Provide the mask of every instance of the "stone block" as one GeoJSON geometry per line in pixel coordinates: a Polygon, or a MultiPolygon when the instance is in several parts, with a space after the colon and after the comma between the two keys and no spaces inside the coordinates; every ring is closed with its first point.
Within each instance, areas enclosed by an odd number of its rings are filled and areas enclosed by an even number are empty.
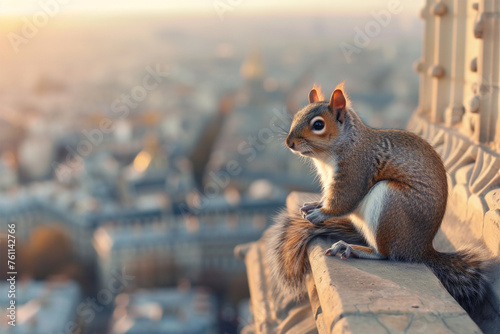
{"type": "Polygon", "coordinates": [[[450,207],[449,209],[453,211],[455,215],[465,221],[467,217],[467,203],[470,196],[470,192],[466,184],[457,184],[454,188],[450,196],[448,204],[450,207]]]}
{"type": "Polygon", "coordinates": [[[457,184],[468,184],[472,174],[474,168],[474,164],[468,164],[462,167],[461,167],[456,171],[455,175],[455,179],[457,184]]]}
{"type": "Polygon", "coordinates": [[[471,231],[475,238],[481,238],[483,235],[483,230],[484,216],[488,209],[486,204],[484,200],[478,195],[472,194],[469,198],[467,205],[467,217],[466,221],[470,226],[471,231]]]}
{"type": "Polygon", "coordinates": [[[488,192],[485,196],[485,200],[489,208],[489,209],[493,210],[494,209],[500,209],[500,188],[498,188],[488,192]]]}
{"type": "Polygon", "coordinates": [[[500,209],[495,209],[487,212],[484,219],[484,230],[483,234],[485,243],[490,251],[492,252],[494,256],[500,256],[500,209]]]}

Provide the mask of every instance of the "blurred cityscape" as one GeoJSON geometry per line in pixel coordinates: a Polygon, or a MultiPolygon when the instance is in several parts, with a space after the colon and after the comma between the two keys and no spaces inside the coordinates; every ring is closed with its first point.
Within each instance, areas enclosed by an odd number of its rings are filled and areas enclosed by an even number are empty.
{"type": "Polygon", "coordinates": [[[363,27],[368,17],[292,17],[270,16],[220,20],[216,17],[164,17],[160,15],[111,17],[95,15],[58,18],[15,53],[5,38],[0,43],[0,233],[1,239],[0,306],[5,314],[0,322],[0,333],[235,333],[249,321],[248,290],[244,264],[233,256],[234,246],[259,239],[292,190],[315,192],[320,190],[309,165],[291,154],[283,144],[293,113],[307,104],[307,94],[314,82],[321,84],[327,97],[338,82],[346,80],[346,87],[362,120],[375,127],[404,128],[417,103],[418,78],[410,66],[420,55],[421,27],[419,19],[394,19],[383,32],[347,61],[338,44],[353,41],[356,26],[363,27]],[[7,236],[8,224],[15,224],[17,326],[9,326],[7,236]]]}

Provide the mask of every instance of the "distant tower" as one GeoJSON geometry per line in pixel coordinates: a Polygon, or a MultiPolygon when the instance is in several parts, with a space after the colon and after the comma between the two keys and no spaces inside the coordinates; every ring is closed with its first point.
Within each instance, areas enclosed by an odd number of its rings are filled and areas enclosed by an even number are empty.
{"type": "Polygon", "coordinates": [[[223,130],[223,127],[228,115],[234,110],[234,93],[231,92],[221,98],[219,102],[218,112],[213,115],[205,124],[196,141],[196,144],[189,156],[190,161],[192,162],[194,178],[196,184],[199,189],[203,191],[203,179],[206,167],[209,161],[216,142],[223,130]]]}
{"type": "Polygon", "coordinates": [[[245,89],[248,94],[250,104],[254,104],[259,102],[263,99],[265,92],[263,88],[263,84],[265,76],[265,69],[263,65],[261,55],[258,49],[253,49],[249,54],[243,63],[240,72],[242,76],[245,80],[245,89]]]}
{"type": "Polygon", "coordinates": [[[55,150],[54,140],[50,134],[50,128],[47,121],[39,120],[31,123],[27,127],[27,134],[26,136],[19,146],[17,152],[22,181],[42,180],[48,178],[51,172],[51,164],[54,160],[55,150]]]}

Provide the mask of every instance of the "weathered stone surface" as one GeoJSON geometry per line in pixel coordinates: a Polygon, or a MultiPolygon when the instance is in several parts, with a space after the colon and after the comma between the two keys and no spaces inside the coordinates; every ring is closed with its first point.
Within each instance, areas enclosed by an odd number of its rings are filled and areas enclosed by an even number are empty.
{"type": "Polygon", "coordinates": [[[458,169],[455,174],[456,183],[459,184],[468,184],[469,181],[471,177],[473,169],[474,169],[474,164],[471,163],[464,166],[458,169]]]}
{"type": "Polygon", "coordinates": [[[320,334],[328,333],[328,330],[326,326],[324,321],[324,317],[321,305],[319,299],[315,284],[312,275],[308,275],[307,280],[307,284],[308,294],[311,305],[312,310],[312,314],[316,322],[317,329],[320,334]]]}
{"type": "Polygon", "coordinates": [[[331,331],[332,334],[351,333],[362,333],[381,334],[385,334],[389,331],[382,325],[378,322],[376,318],[369,315],[368,316],[358,315],[347,315],[336,323],[335,323],[331,331]]]}
{"type": "Polygon", "coordinates": [[[467,206],[466,204],[470,195],[467,184],[458,184],[453,190],[450,195],[451,195],[448,204],[458,217],[461,217],[464,221],[467,217],[467,206]]]}
{"type": "Polygon", "coordinates": [[[312,315],[310,303],[307,299],[298,301],[277,291],[273,291],[268,267],[266,261],[264,261],[265,251],[265,244],[261,241],[257,242],[238,246],[235,251],[239,256],[242,251],[246,253],[244,257],[247,271],[251,301],[250,300],[254,323],[247,326],[245,330],[248,333],[266,334],[269,333],[295,333],[299,334],[306,333],[317,333],[316,325],[312,315]]]}
{"type": "Polygon", "coordinates": [[[500,209],[500,187],[489,192],[485,195],[485,200],[487,204],[490,209],[500,209]]]}
{"type": "Polygon", "coordinates": [[[469,198],[467,204],[467,221],[475,238],[479,238],[483,237],[483,231],[484,215],[488,209],[484,200],[479,196],[473,193],[469,198]]]}
{"type": "Polygon", "coordinates": [[[500,256],[500,209],[490,210],[490,211],[486,213],[484,221],[484,241],[487,246],[492,253],[496,256],[500,256]]]}
{"type": "Polygon", "coordinates": [[[385,327],[387,328],[391,328],[398,332],[403,332],[408,328],[409,328],[412,322],[413,318],[413,316],[408,314],[403,315],[391,314],[382,314],[377,317],[378,321],[385,327]]]}
{"type": "Polygon", "coordinates": [[[380,333],[409,331],[407,332],[480,333],[479,329],[466,313],[444,289],[438,280],[426,266],[419,264],[412,264],[389,261],[383,261],[352,259],[343,260],[336,257],[324,256],[324,250],[330,246],[326,241],[318,238],[312,242],[309,248],[309,256],[315,283],[322,309],[324,324],[334,332],[380,333]],[[450,329],[445,320],[450,318],[456,319],[462,324],[460,330],[450,329]]]}

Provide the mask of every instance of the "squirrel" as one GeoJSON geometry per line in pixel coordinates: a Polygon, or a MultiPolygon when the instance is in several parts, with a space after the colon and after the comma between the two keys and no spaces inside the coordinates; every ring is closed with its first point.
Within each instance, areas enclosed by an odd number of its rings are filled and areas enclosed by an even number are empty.
{"type": "Polygon", "coordinates": [[[478,254],[465,250],[452,253],[441,253],[435,250],[432,243],[444,217],[448,193],[446,170],[440,157],[430,144],[415,134],[402,130],[378,130],[365,125],[354,111],[341,83],[334,91],[329,101],[325,101],[320,89],[315,86],[309,93],[309,104],[295,114],[285,144],[294,153],[313,160],[322,186],[322,201],[313,203],[305,203],[299,211],[294,213],[283,212],[275,218],[275,224],[264,234],[267,241],[267,258],[270,264],[273,282],[298,298],[305,293],[305,275],[311,270],[307,254],[307,244],[315,237],[321,235],[338,239],[324,255],[339,255],[344,258],[383,259],[420,263],[427,265],[447,290],[465,310],[470,312],[483,300],[487,287],[486,271],[488,262],[478,254]]]}

